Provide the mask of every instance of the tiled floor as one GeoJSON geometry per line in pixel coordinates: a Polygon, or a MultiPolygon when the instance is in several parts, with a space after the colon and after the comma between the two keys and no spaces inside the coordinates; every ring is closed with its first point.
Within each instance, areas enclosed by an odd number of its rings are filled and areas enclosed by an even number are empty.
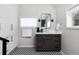
{"type": "Polygon", "coordinates": [[[20,48],[16,48],[8,55],[62,55],[61,52],[54,52],[56,51],[50,52],[36,52],[34,48],[28,48],[22,47],[20,48]]]}

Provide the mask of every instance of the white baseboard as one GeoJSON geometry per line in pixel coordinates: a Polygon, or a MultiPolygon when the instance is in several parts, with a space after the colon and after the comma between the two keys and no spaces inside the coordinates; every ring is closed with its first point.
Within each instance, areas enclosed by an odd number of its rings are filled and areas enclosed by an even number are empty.
{"type": "Polygon", "coordinates": [[[34,47],[34,45],[20,45],[17,47],[34,47]]]}
{"type": "Polygon", "coordinates": [[[65,52],[64,54],[61,50],[60,53],[61,51],[62,55],[65,55],[65,52]]]}

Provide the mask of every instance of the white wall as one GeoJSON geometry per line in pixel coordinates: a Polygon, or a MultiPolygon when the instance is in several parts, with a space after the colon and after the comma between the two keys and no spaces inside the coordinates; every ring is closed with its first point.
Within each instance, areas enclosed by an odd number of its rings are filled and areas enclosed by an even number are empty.
{"type": "Polygon", "coordinates": [[[13,5],[9,4],[5,5],[7,4],[0,4],[0,26],[1,24],[0,31],[0,37],[5,37],[3,38],[9,37],[7,39],[10,41],[7,46],[8,54],[10,52],[17,46],[18,42],[18,5],[13,5]],[[11,32],[11,24],[13,24],[13,30],[11,32]],[[11,41],[11,36],[13,36],[13,41],[11,41]]]}
{"type": "Polygon", "coordinates": [[[71,55],[75,54],[79,54],[79,30],[71,29],[66,28],[66,13],[67,7],[68,9],[71,5],[72,7],[72,4],[61,4],[63,5],[58,5],[60,6],[56,7],[56,11],[57,21],[58,22],[62,23],[62,32],[63,30],[62,39],[62,51],[66,54],[71,54],[71,55]]]}
{"type": "MultiPolygon", "coordinates": [[[[37,5],[31,4],[22,4],[24,5],[20,5],[20,19],[22,17],[31,18],[35,18],[39,19],[40,18],[42,13],[50,13],[52,17],[54,20],[54,21],[51,25],[51,29],[49,30],[54,30],[55,28],[56,16],[55,9],[51,6],[53,5],[49,5],[37,4],[39,5],[35,4],[37,5]]],[[[34,34],[32,38],[23,38],[21,37],[21,33],[19,33],[19,38],[20,36],[19,40],[20,38],[19,43],[20,47],[21,45],[25,45],[31,47],[29,46],[33,46],[34,42],[34,36],[35,36],[34,34]]],[[[34,29],[33,32],[35,35],[35,29],[33,28],[34,29]]],[[[20,26],[19,28],[20,29],[19,32],[21,32],[20,26]]]]}

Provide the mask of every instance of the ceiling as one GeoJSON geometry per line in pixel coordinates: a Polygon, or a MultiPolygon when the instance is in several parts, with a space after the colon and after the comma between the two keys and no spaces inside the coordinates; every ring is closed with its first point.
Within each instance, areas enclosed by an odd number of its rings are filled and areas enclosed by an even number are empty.
{"type": "MultiPolygon", "coordinates": [[[[70,4],[52,4],[52,5],[54,8],[57,8],[65,5],[70,5],[70,4]]],[[[72,5],[72,4],[71,5],[72,5]]]]}

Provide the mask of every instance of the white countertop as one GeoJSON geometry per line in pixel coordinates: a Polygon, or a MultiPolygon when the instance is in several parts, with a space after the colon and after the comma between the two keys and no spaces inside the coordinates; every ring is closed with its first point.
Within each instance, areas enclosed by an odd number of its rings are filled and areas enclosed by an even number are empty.
{"type": "Polygon", "coordinates": [[[36,34],[61,34],[63,33],[58,31],[56,32],[39,32],[37,33],[36,31],[36,34]]]}

